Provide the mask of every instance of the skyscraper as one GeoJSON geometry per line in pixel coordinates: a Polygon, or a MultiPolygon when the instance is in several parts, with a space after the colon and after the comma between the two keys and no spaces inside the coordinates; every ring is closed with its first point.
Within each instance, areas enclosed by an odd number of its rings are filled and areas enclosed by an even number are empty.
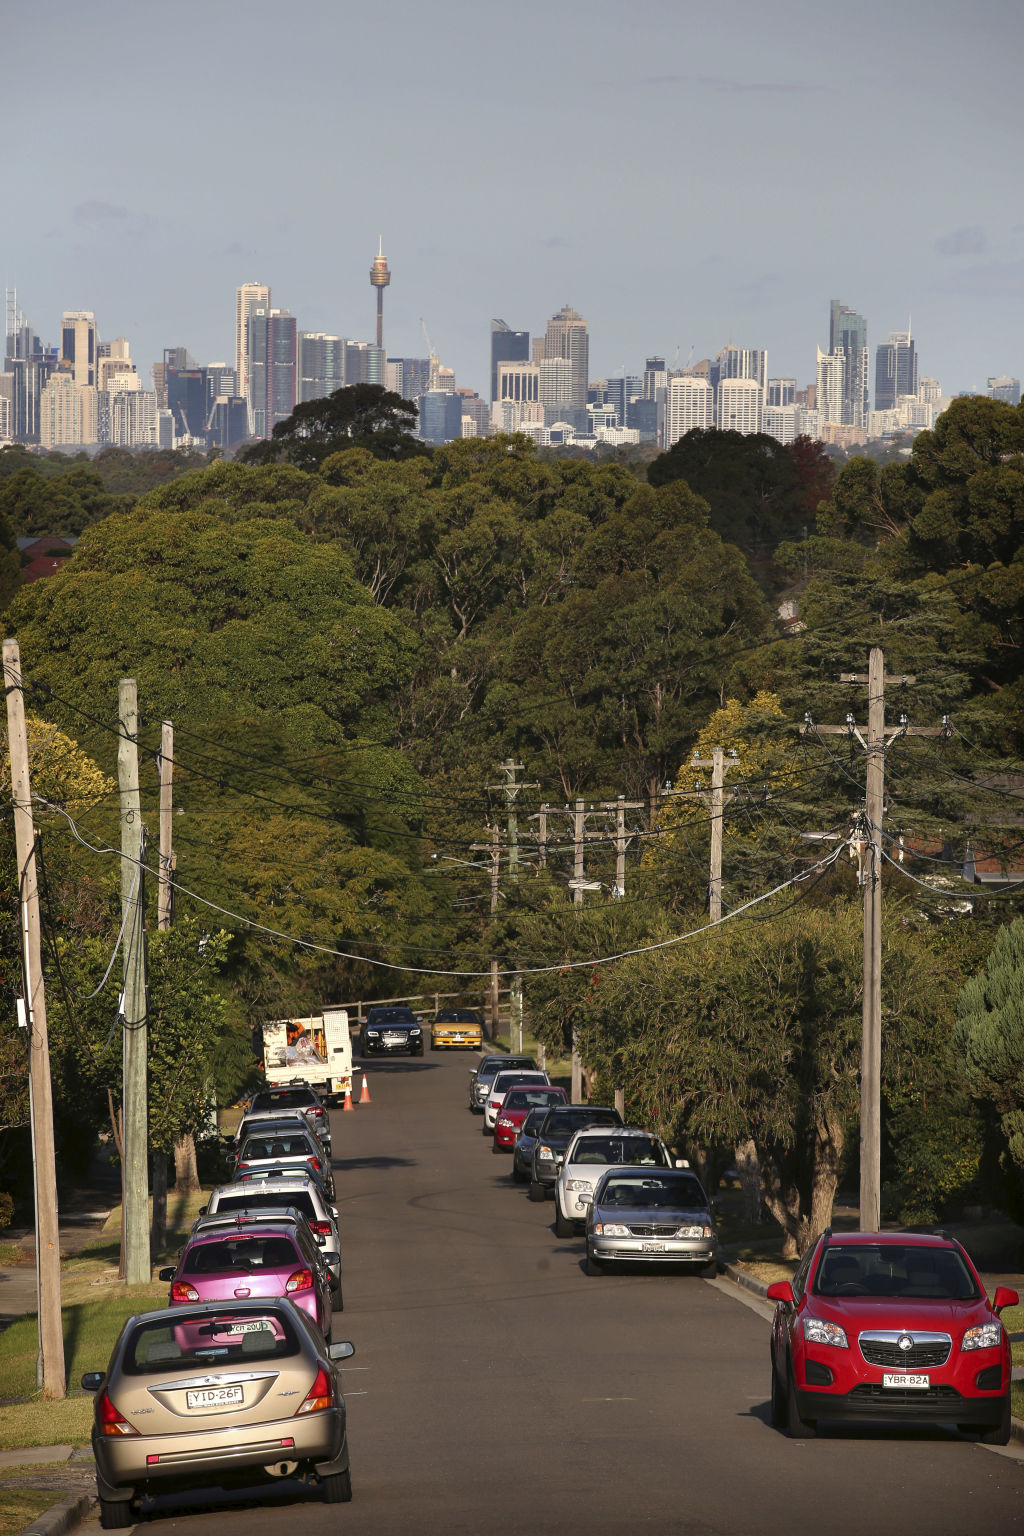
{"type": "Polygon", "coordinates": [[[572,405],[584,410],[587,403],[587,389],[589,373],[589,341],[587,324],[571,306],[565,305],[548,322],[544,340],[543,357],[545,361],[558,358],[565,359],[571,363],[571,393],[569,399],[572,405]]]}
{"type": "Polygon", "coordinates": [[[713,391],[708,380],[691,375],[675,375],[669,380],[667,394],[665,428],[665,447],[669,448],[690,430],[698,429],[707,430],[713,426],[713,391]]]}
{"type": "Polygon", "coordinates": [[[298,336],[298,401],[302,402],[325,398],[344,386],[345,381],[344,372],[345,351],[342,339],[335,335],[299,331],[298,336]]]}
{"type": "Polygon", "coordinates": [[[746,435],[760,433],[763,399],[763,389],[756,378],[735,377],[720,379],[717,394],[717,424],[719,429],[733,431],[746,435]]]}
{"type": "MultiPolygon", "coordinates": [[[[842,414],[836,419],[839,424],[866,427],[869,402],[869,359],[865,318],[833,299],[830,306],[829,354],[841,354],[843,358],[842,414]]],[[[834,419],[823,415],[823,420],[828,421],[834,419]]]]}
{"type": "Polygon", "coordinates": [[[96,385],[97,343],[97,330],[95,316],[92,312],[79,311],[75,312],[65,312],[62,318],[61,345],[61,359],[70,365],[70,371],[75,385],[89,387],[96,385]]]}
{"type": "Polygon", "coordinates": [[[239,394],[246,399],[250,414],[250,430],[253,430],[248,324],[251,315],[258,309],[269,312],[271,305],[271,290],[269,286],[257,283],[246,283],[236,288],[235,341],[235,363],[236,385],[239,394]]]}
{"type": "Polygon", "coordinates": [[[894,409],[899,396],[916,395],[918,384],[918,362],[914,344],[909,330],[905,333],[890,333],[887,342],[879,345],[876,350],[875,389],[875,411],[894,409]]]}
{"type": "Polygon", "coordinates": [[[499,365],[504,362],[518,362],[527,361],[530,356],[530,336],[528,331],[514,331],[501,319],[493,318],[491,322],[491,399],[492,403],[499,398],[498,387],[498,375],[499,365]]]}
{"type": "Polygon", "coordinates": [[[1020,403],[1021,395],[1021,384],[1020,379],[1012,376],[991,376],[987,381],[989,397],[1015,406],[1020,403]]]}

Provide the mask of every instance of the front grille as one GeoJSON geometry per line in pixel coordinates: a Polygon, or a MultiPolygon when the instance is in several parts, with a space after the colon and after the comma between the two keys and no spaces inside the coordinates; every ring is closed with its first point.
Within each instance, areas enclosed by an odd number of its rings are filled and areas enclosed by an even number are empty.
{"type": "Polygon", "coordinates": [[[673,1238],[679,1229],[679,1223],[667,1224],[642,1224],[630,1225],[629,1230],[631,1236],[639,1238],[673,1238]]]}
{"type": "Polygon", "coordinates": [[[896,1406],[910,1406],[915,1404],[958,1403],[962,1400],[961,1395],[955,1388],[947,1385],[932,1386],[926,1389],[892,1389],[883,1387],[881,1383],[862,1383],[853,1388],[849,1395],[850,1399],[868,1404],[875,1403],[896,1406]]]}
{"type": "MultiPolygon", "coordinates": [[[[862,1332],[859,1339],[861,1354],[867,1363],[888,1369],[898,1368],[916,1371],[925,1368],[941,1367],[947,1362],[951,1349],[951,1338],[947,1335],[932,1335],[914,1342],[909,1349],[901,1349],[897,1341],[900,1335],[896,1333],[870,1335],[862,1332]]],[[[908,1336],[913,1336],[908,1329],[908,1336]]]]}

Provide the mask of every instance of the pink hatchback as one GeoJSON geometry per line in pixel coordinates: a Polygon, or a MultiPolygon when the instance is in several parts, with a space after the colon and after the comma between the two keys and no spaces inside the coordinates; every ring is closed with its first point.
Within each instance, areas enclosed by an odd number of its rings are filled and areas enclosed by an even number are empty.
{"type": "Polygon", "coordinates": [[[331,1336],[332,1314],[329,1272],[305,1225],[284,1223],[279,1227],[260,1224],[260,1228],[195,1236],[186,1243],[176,1268],[160,1270],[160,1278],[171,1280],[170,1305],[193,1305],[197,1302],[285,1296],[308,1315],[329,1342],[331,1336]]]}

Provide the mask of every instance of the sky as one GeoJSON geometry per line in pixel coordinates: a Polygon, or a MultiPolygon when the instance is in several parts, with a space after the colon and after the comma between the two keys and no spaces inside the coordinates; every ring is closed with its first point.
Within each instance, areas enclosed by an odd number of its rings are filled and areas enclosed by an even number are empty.
{"type": "Polygon", "coordinates": [[[591,378],[641,372],[648,354],[682,366],[733,344],[768,349],[768,373],[814,382],[816,346],[828,347],[828,302],[835,298],[867,317],[870,352],[912,320],[922,374],[938,378],[947,394],[985,388],[988,375],[1024,375],[1024,209],[1017,123],[1024,41],[1020,0],[860,0],[856,6],[831,0],[516,0],[392,0],[376,7],[344,0],[173,0],[3,0],[5,183],[0,233],[0,278],[43,340],[56,343],[64,309],[94,310],[101,340],[126,335],[145,381],[165,347],[186,345],[198,362],[233,361],[235,286],[261,281],[302,327],[372,341],[376,314],[369,269],[381,236],[393,277],[385,296],[385,346],[391,356],[425,356],[424,329],[459,383],[488,394],[490,318],[537,334],[567,301],[589,322],[591,378]]]}

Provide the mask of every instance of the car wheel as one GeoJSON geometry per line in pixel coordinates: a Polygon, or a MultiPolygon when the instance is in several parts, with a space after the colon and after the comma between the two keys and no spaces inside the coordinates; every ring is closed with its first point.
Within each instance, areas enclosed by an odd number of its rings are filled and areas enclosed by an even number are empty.
{"type": "Polygon", "coordinates": [[[504,1148],[498,1144],[496,1138],[492,1143],[492,1154],[499,1155],[504,1152],[504,1148]]]}
{"type": "Polygon", "coordinates": [[[342,1473],[320,1476],[320,1482],[324,1497],[324,1502],[329,1504],[352,1501],[351,1471],[347,1469],[342,1473]]]}
{"type": "Polygon", "coordinates": [[[1011,1405],[1009,1395],[1003,1401],[1003,1407],[1000,1421],[993,1425],[985,1426],[980,1435],[981,1444],[1001,1446],[1008,1444],[1011,1434],[1011,1405]]]}
{"type": "Polygon", "coordinates": [[[771,1382],[770,1421],[773,1428],[780,1429],[784,1426],[786,1418],[786,1407],[785,1394],[782,1383],[772,1354],[771,1359],[771,1382]]]}
{"type": "Polygon", "coordinates": [[[336,1288],[332,1293],[332,1303],[333,1311],[338,1312],[344,1311],[344,1302],[342,1284],[340,1278],[336,1288]]]}
{"type": "Polygon", "coordinates": [[[576,1235],[575,1223],[563,1215],[556,1195],[555,1231],[557,1236],[561,1238],[571,1237],[576,1235]]]}
{"type": "Polygon", "coordinates": [[[489,1137],[493,1136],[493,1129],[487,1126],[486,1119],[481,1128],[481,1134],[485,1137],[489,1137]]]}
{"type": "Polygon", "coordinates": [[[788,1438],[814,1438],[816,1434],[816,1421],[802,1420],[799,1416],[794,1372],[791,1362],[787,1374],[786,1401],[785,1405],[786,1417],[785,1424],[788,1438]]]}
{"type": "Polygon", "coordinates": [[[544,1201],[546,1197],[546,1188],[541,1182],[531,1179],[528,1192],[528,1197],[531,1202],[539,1203],[544,1201]]]}
{"type": "Polygon", "coordinates": [[[99,1497],[100,1519],[102,1529],[118,1529],[127,1528],[135,1523],[132,1504],[131,1500],[110,1501],[99,1497]]]}
{"type": "Polygon", "coordinates": [[[513,1157],[513,1164],[511,1170],[511,1176],[514,1182],[521,1184],[527,1182],[527,1175],[522,1172],[517,1161],[513,1157]]]}
{"type": "Polygon", "coordinates": [[[718,1273],[718,1262],[716,1258],[698,1267],[697,1272],[700,1277],[706,1279],[715,1278],[718,1273]]]}
{"type": "Polygon", "coordinates": [[[606,1273],[604,1265],[591,1255],[589,1253],[586,1260],[586,1274],[593,1277],[602,1276],[606,1273]]]}

